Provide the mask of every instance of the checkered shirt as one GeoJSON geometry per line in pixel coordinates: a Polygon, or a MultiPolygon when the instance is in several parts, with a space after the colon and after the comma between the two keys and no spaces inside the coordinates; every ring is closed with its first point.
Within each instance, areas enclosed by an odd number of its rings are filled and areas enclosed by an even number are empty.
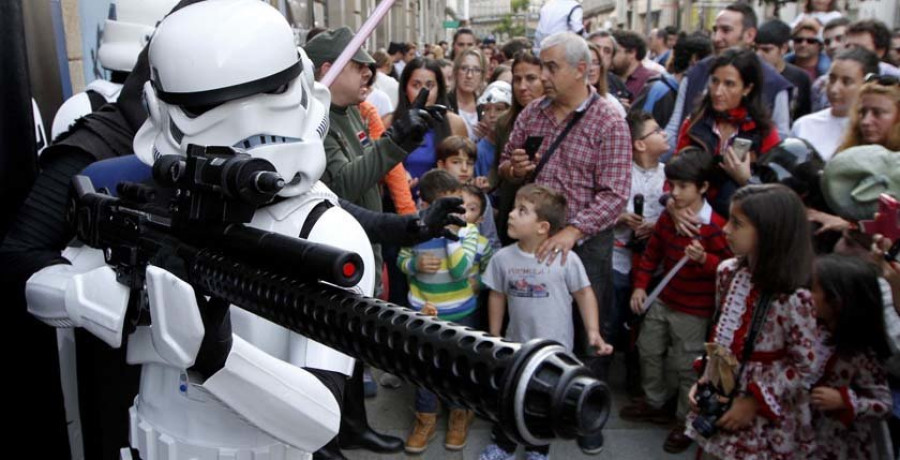
{"type": "MultiPolygon", "coordinates": [[[[567,135],[535,180],[537,184],[549,187],[564,194],[568,203],[567,222],[580,230],[587,238],[613,226],[626,204],[631,184],[632,147],[630,133],[626,122],[610,103],[592,88],[590,96],[576,110],[585,113],[567,135]]],[[[541,98],[530,103],[519,115],[501,157],[501,162],[510,161],[512,150],[524,148],[525,140],[530,136],[543,136],[544,140],[535,157],[536,164],[565,128],[574,114],[570,114],[561,121],[557,121],[549,99],[541,98]]]]}

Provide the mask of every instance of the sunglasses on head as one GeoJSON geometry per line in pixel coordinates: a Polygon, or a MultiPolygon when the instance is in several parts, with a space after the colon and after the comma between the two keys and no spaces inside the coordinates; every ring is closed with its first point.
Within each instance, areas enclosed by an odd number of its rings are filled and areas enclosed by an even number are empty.
{"type": "Polygon", "coordinates": [[[791,39],[796,43],[804,43],[812,45],[812,44],[816,44],[820,43],[818,39],[819,38],[811,37],[808,38],[804,37],[796,37],[791,39]]]}
{"type": "Polygon", "coordinates": [[[884,86],[891,86],[900,85],[900,78],[892,76],[870,73],[866,75],[865,80],[866,83],[874,82],[877,84],[884,86]]]}

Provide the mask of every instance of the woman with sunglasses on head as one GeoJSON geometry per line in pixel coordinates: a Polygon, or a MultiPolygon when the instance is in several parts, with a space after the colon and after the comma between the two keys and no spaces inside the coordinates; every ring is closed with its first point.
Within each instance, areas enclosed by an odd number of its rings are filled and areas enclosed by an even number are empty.
{"type": "Polygon", "coordinates": [[[460,52],[455,58],[453,68],[455,84],[453,89],[448,95],[449,109],[460,116],[466,124],[468,134],[471,139],[476,140],[474,128],[478,123],[477,100],[483,85],[486,66],[484,58],[480,51],[474,48],[470,48],[460,52]]]}
{"type": "Polygon", "coordinates": [[[676,152],[688,146],[699,147],[712,154],[721,162],[721,174],[707,193],[711,205],[720,215],[727,216],[731,195],[740,187],[748,183],[751,177],[751,165],[757,157],[766,153],[781,140],[762,101],[763,72],[758,59],[752,51],[743,49],[728,49],[714,59],[710,69],[707,91],[697,108],[682,124],[677,141],[676,152]]]}
{"type": "Polygon", "coordinates": [[[860,90],[855,109],[850,112],[851,121],[850,128],[839,151],[853,146],[871,144],[881,145],[892,151],[900,151],[900,81],[897,77],[880,75],[873,73],[866,76],[866,82],[860,90]]]}

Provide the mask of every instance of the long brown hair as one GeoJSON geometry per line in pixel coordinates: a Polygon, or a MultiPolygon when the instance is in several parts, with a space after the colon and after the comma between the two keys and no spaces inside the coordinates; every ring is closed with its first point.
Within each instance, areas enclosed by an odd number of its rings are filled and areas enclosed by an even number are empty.
{"type": "MultiPolygon", "coordinates": [[[[498,119],[498,125],[508,133],[512,131],[513,126],[518,116],[524,108],[515,96],[515,90],[513,90],[513,96],[510,110],[508,111],[498,119]]],[[[514,73],[516,66],[520,64],[528,64],[540,67],[541,63],[540,59],[529,50],[520,50],[514,55],[511,69],[514,73]]]]}
{"type": "MultiPolygon", "coordinates": [[[[897,108],[899,114],[900,112],[900,85],[885,85],[879,84],[876,80],[863,85],[857,97],[855,105],[850,114],[850,124],[842,144],[838,149],[838,153],[848,148],[864,144],[860,130],[860,109],[863,95],[872,94],[886,97],[893,100],[897,108]]],[[[886,141],[883,146],[889,150],[894,151],[900,151],[900,123],[895,122],[892,127],[886,141]]]]}
{"type": "MultiPolygon", "coordinates": [[[[813,264],[813,251],[810,225],[806,215],[806,210],[800,197],[790,189],[780,184],[766,184],[762,185],[748,185],[737,190],[732,198],[732,206],[740,209],[756,230],[757,235],[755,265],[750,268],[752,280],[762,291],[774,294],[789,294],[798,289],[810,286],[813,264]]],[[[741,262],[746,263],[746,258],[741,262]]]]}
{"type": "MultiPolygon", "coordinates": [[[[600,96],[606,96],[608,89],[608,84],[606,76],[607,70],[603,63],[601,47],[593,42],[588,42],[588,46],[591,52],[595,54],[600,63],[599,78],[598,82],[594,86],[600,96]]],[[[588,61],[589,68],[592,64],[588,61]]]]}

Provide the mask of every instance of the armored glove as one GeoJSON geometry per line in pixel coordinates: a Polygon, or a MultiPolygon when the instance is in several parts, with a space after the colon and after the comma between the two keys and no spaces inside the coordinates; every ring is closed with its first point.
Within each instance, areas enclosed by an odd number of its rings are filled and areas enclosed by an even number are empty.
{"type": "Polygon", "coordinates": [[[449,225],[465,226],[466,222],[461,217],[465,212],[462,199],[458,197],[443,197],[437,199],[426,209],[421,212],[418,219],[413,222],[418,226],[416,230],[423,241],[432,238],[444,237],[456,241],[460,238],[456,235],[446,228],[449,225]]]}
{"type": "Polygon", "coordinates": [[[411,152],[419,147],[430,127],[443,121],[447,108],[441,105],[425,106],[429,92],[428,88],[423,88],[408,111],[404,116],[394,120],[386,133],[388,137],[406,151],[411,152]]]}

